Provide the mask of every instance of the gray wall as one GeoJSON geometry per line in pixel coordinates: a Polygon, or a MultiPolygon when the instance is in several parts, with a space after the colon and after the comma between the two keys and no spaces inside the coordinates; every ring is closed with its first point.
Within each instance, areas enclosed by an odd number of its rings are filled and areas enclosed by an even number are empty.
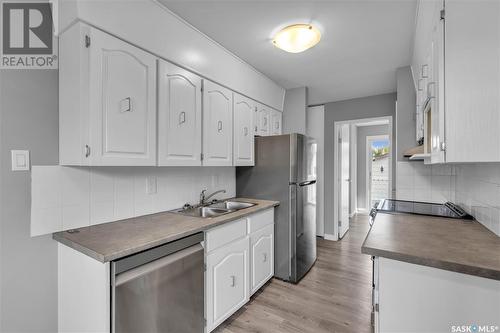
{"type": "Polygon", "coordinates": [[[0,288],[0,332],[57,332],[57,251],[56,242],[49,236],[30,238],[30,173],[26,171],[11,172],[10,149],[30,149],[32,164],[41,165],[58,164],[58,78],[57,70],[34,70],[0,70],[0,229],[0,263],[1,267],[0,288]]]}
{"type": "Polygon", "coordinates": [[[397,161],[407,161],[407,159],[403,157],[403,152],[408,149],[416,146],[416,122],[415,111],[416,95],[414,83],[409,65],[408,67],[399,68],[397,71],[397,91],[396,132],[396,143],[397,161]]]}
{"type": "Polygon", "coordinates": [[[306,120],[307,98],[307,87],[300,87],[286,90],[285,95],[284,105],[283,120],[283,133],[297,133],[306,134],[306,120]]]}
{"type": "MultiPolygon", "coordinates": [[[[375,125],[373,126],[363,126],[357,128],[357,192],[357,208],[363,208],[368,209],[367,202],[366,194],[367,190],[366,173],[366,167],[367,157],[368,153],[366,147],[366,136],[385,135],[389,134],[389,125],[375,125]]],[[[392,175],[395,175],[394,170],[392,175]]]]}
{"type": "MultiPolygon", "coordinates": [[[[385,94],[348,100],[329,103],[325,104],[325,166],[324,170],[325,184],[325,233],[334,234],[333,215],[334,217],[334,191],[333,187],[334,169],[334,122],[368,118],[390,116],[394,117],[395,109],[396,93],[385,94]]],[[[393,187],[395,186],[394,177],[393,178],[393,187]]]]}

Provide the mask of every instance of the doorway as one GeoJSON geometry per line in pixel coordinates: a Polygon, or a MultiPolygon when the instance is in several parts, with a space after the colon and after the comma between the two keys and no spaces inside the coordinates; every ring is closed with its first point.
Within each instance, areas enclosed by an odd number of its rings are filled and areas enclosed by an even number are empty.
{"type": "Polygon", "coordinates": [[[368,204],[368,207],[373,207],[376,205],[382,200],[391,196],[389,172],[391,164],[390,146],[389,135],[381,135],[379,136],[366,136],[366,149],[367,155],[366,162],[367,192],[366,196],[368,204]]]}
{"type": "Polygon", "coordinates": [[[391,116],[344,121],[334,122],[334,169],[334,196],[333,200],[334,210],[334,234],[328,239],[337,240],[345,236],[349,228],[351,218],[356,214],[367,214],[374,203],[378,200],[392,197],[392,173],[394,161],[392,145],[393,129],[391,116]]]}

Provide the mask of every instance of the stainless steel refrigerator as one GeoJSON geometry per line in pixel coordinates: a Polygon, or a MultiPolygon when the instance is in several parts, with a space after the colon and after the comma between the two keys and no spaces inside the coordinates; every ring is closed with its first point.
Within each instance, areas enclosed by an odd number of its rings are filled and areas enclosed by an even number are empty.
{"type": "Polygon", "coordinates": [[[313,265],[316,259],[316,142],[312,139],[300,134],[290,134],[277,136],[255,137],[255,167],[236,167],[237,180],[236,191],[238,197],[246,197],[281,201],[275,211],[275,277],[288,281],[296,283],[306,274],[313,265]]]}

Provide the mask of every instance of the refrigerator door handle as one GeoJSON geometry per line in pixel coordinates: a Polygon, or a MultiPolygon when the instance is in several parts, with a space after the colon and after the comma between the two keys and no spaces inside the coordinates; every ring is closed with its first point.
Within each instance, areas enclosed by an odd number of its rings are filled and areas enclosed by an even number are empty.
{"type": "Polygon", "coordinates": [[[310,181],[305,181],[298,184],[300,186],[306,186],[311,185],[316,183],[316,180],[308,180],[310,181]]]}

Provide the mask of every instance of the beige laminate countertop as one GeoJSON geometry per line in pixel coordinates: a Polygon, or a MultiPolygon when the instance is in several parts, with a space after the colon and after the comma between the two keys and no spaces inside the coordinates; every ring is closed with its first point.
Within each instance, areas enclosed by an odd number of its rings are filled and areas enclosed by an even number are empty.
{"type": "Polygon", "coordinates": [[[256,203],[256,205],[245,209],[211,218],[192,217],[171,212],[164,212],[75,229],[70,232],[66,231],[54,233],[52,238],[101,262],[108,262],[176,240],[249,215],[279,205],[278,201],[272,201],[241,198],[237,198],[233,201],[242,201],[256,203]]]}
{"type": "Polygon", "coordinates": [[[406,214],[391,214],[379,213],[362,246],[361,252],[367,254],[451,271],[493,279],[500,280],[500,238],[476,221],[471,221],[406,214]]]}

